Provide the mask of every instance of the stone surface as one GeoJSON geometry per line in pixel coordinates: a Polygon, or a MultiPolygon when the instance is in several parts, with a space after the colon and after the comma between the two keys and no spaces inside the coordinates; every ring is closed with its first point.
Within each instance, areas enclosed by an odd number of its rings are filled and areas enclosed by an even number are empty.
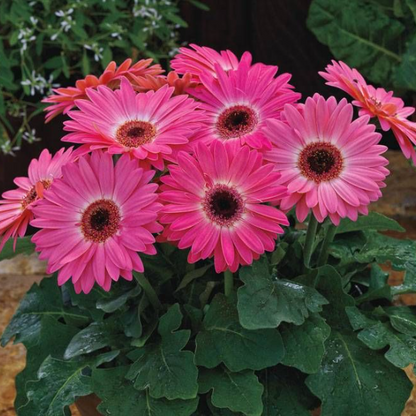
{"type": "MultiPolygon", "coordinates": [[[[398,236],[416,239],[416,182],[415,177],[416,169],[405,160],[400,152],[390,152],[386,153],[391,163],[389,167],[391,174],[387,179],[387,187],[383,190],[384,198],[370,207],[372,209],[394,218],[399,221],[402,226],[406,228],[406,233],[398,236]]],[[[19,256],[12,260],[0,262],[0,333],[2,332],[12,316],[20,300],[33,283],[39,281],[45,271],[45,263],[37,260],[36,255],[27,257],[19,256]]],[[[16,414],[13,408],[13,403],[15,395],[14,376],[24,368],[25,352],[23,345],[9,345],[5,348],[0,348],[0,416],[15,416],[16,414]]],[[[404,412],[402,416],[416,416],[416,387],[415,387],[404,412]]],[[[416,305],[416,295],[406,295],[397,300],[398,303],[416,305]]],[[[403,274],[399,272],[392,272],[390,278],[391,284],[400,284],[403,274]]],[[[416,386],[416,379],[413,375],[409,367],[406,372],[416,386]]],[[[72,406],[72,416],[79,416],[78,411],[72,406]]]]}
{"type": "MultiPolygon", "coordinates": [[[[14,382],[15,376],[24,368],[25,356],[25,348],[20,344],[14,345],[10,344],[3,348],[0,347],[0,416],[14,416],[13,403],[15,395],[14,382]]],[[[2,332],[11,318],[21,299],[34,282],[40,281],[42,276],[5,275],[0,276],[0,332],[2,332]]]]}
{"type": "Polygon", "coordinates": [[[19,255],[12,259],[0,261],[0,276],[2,275],[11,274],[23,276],[28,275],[41,275],[45,273],[46,269],[46,262],[42,261],[39,261],[38,257],[36,253],[29,256],[19,255]]]}

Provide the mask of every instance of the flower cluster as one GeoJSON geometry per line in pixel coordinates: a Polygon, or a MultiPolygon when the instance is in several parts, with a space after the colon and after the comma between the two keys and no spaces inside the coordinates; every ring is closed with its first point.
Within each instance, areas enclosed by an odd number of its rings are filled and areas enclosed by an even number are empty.
{"type": "Polygon", "coordinates": [[[15,179],[18,189],[4,193],[0,205],[0,249],[11,238],[15,240],[24,235],[29,224],[40,229],[32,238],[41,259],[48,259],[48,272],[58,272],[59,285],[71,279],[77,292],[89,292],[96,283],[106,290],[121,277],[131,281],[133,271],[144,272],[140,253],[156,255],[156,242],[171,244],[187,250],[189,264],[213,257],[216,272],[237,270],[240,265],[249,265],[267,251],[273,251],[278,237],[289,223],[285,214],[294,207],[298,220],[302,222],[310,215],[320,222],[327,220],[337,225],[342,218],[357,219],[358,214],[367,215],[369,203],[380,198],[386,175],[388,161],[381,155],[388,149],[380,144],[381,135],[370,121],[370,117],[378,117],[383,131],[392,128],[406,156],[414,156],[415,124],[405,119],[415,110],[403,106],[403,102],[392,94],[368,85],[357,71],[335,62],[322,74],[329,84],[347,91],[360,108],[359,117],[354,117],[353,106],[344,99],[339,102],[333,97],[327,99],[317,94],[300,103],[300,96],[289,83],[291,74],[278,74],[278,67],[252,62],[252,55],[247,52],[239,59],[230,51],[217,52],[209,48],[191,45],[192,49],[182,48],[171,62],[174,71],[164,76],[159,65],[150,66],[151,60],[144,60],[134,64],[128,59],[118,67],[112,61],[100,77],[89,75],[72,87],[58,89],[47,100],[47,120],[62,112],[70,118],[63,125],[68,133],[62,141],[82,145],[76,149],[62,150],[52,157],[46,149],[29,167],[29,177],[15,179]]]}

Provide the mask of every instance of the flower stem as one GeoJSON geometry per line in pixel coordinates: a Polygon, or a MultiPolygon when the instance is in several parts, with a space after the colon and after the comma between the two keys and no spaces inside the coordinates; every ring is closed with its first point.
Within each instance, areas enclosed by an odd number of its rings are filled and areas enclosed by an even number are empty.
{"type": "Polygon", "coordinates": [[[328,259],[329,253],[329,247],[333,240],[335,236],[337,231],[337,227],[335,225],[331,224],[327,230],[321,249],[318,260],[318,267],[325,265],[328,259]]]}
{"type": "Polygon", "coordinates": [[[311,212],[310,220],[308,226],[305,243],[304,250],[304,263],[305,267],[309,267],[311,258],[312,256],[315,239],[318,223],[318,222],[314,215],[311,212]]]}
{"type": "Polygon", "coordinates": [[[162,305],[155,291],[150,283],[143,273],[136,273],[135,271],[134,276],[144,291],[149,301],[152,305],[157,310],[162,308],[162,305]]]}
{"type": "Polygon", "coordinates": [[[224,270],[224,292],[227,297],[232,293],[233,289],[234,282],[233,278],[233,274],[230,270],[226,270],[225,272],[224,270]]]}

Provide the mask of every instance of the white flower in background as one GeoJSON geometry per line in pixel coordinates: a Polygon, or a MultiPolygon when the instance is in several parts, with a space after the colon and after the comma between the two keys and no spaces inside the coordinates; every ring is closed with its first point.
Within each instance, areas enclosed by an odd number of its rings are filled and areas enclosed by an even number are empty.
{"type": "Polygon", "coordinates": [[[26,141],[31,144],[32,143],[37,142],[41,140],[42,139],[36,136],[36,131],[35,129],[31,129],[31,131],[25,131],[22,136],[22,139],[26,141]]]}
{"type": "Polygon", "coordinates": [[[72,16],[71,16],[74,11],[74,8],[70,7],[67,11],[60,10],[56,12],[55,13],[56,16],[62,18],[60,22],[61,29],[51,37],[51,40],[56,40],[61,31],[68,32],[72,26],[74,22],[72,16]]]}
{"type": "Polygon", "coordinates": [[[178,47],[174,47],[176,48],[171,49],[168,54],[171,58],[172,57],[179,53],[179,49],[178,47]]]}
{"type": "Polygon", "coordinates": [[[32,28],[21,28],[19,31],[18,35],[18,39],[21,43],[20,52],[22,56],[27,49],[28,45],[28,43],[32,42],[36,40],[36,36],[34,34],[34,29],[32,28]]]}
{"type": "Polygon", "coordinates": [[[52,88],[56,88],[60,86],[59,84],[53,83],[53,78],[52,74],[47,81],[41,74],[36,74],[36,72],[32,71],[31,77],[21,81],[21,85],[30,87],[30,95],[34,95],[38,92],[44,95],[46,90],[48,96],[51,92],[52,88]]]}
{"type": "Polygon", "coordinates": [[[122,35],[125,31],[122,26],[121,26],[117,24],[113,24],[107,23],[106,26],[111,33],[110,32],[110,36],[119,40],[122,40],[122,35]]]}
{"type": "Polygon", "coordinates": [[[12,147],[12,143],[10,140],[6,140],[5,142],[0,145],[0,148],[4,154],[14,156],[16,156],[15,151],[19,151],[20,150],[20,146],[16,146],[12,147]]]}
{"type": "Polygon", "coordinates": [[[104,50],[104,48],[99,46],[96,42],[95,42],[90,45],[86,44],[83,45],[85,49],[90,50],[94,52],[94,60],[98,62],[99,61],[101,60],[103,56],[102,54],[104,50]]]}

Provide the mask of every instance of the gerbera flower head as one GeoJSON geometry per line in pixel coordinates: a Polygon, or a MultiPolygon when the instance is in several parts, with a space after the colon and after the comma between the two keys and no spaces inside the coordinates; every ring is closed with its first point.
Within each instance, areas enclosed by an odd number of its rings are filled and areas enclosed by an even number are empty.
{"type": "Polygon", "coordinates": [[[141,60],[132,65],[132,59],[126,59],[118,68],[114,61],[110,62],[102,74],[99,78],[93,75],[89,75],[84,79],[78,80],[75,87],[59,88],[53,90],[55,94],[51,95],[42,101],[46,103],[53,104],[45,108],[46,114],[46,122],[48,122],[61,113],[65,114],[75,106],[75,100],[82,99],[87,99],[86,88],[96,88],[100,85],[105,85],[112,89],[118,88],[121,78],[131,79],[135,76],[157,75],[164,72],[158,63],[151,66],[153,59],[147,59],[141,60]]]}
{"type": "Polygon", "coordinates": [[[160,199],[164,205],[159,221],[166,225],[162,238],[168,241],[177,241],[179,249],[191,248],[187,259],[191,263],[214,256],[215,270],[219,272],[229,269],[234,272],[240,265],[248,265],[266,251],[274,250],[275,240],[283,231],[280,225],[289,225],[286,216],[278,209],[265,203],[279,200],[286,195],[286,188],[277,183],[281,173],[274,171],[273,164],[264,164],[262,156],[259,152],[250,150],[246,145],[236,149],[219,141],[214,141],[210,147],[204,144],[198,144],[194,157],[182,151],[178,157],[178,165],[169,165],[170,174],[162,177],[160,199]]]}
{"type": "Polygon", "coordinates": [[[89,293],[95,282],[108,292],[113,280],[117,281],[120,276],[127,280],[132,280],[132,269],[143,273],[143,264],[137,252],[155,254],[153,233],[163,230],[156,220],[161,205],[157,203],[156,184],[148,184],[154,174],[152,170],[145,171],[138,166],[138,162],[127,155],[122,156],[114,167],[111,155],[97,151],[79,158],[78,162],[64,166],[62,179],[55,181],[42,200],[33,209],[36,218],[30,224],[41,229],[32,238],[41,259],[48,259],[48,273],[58,272],[58,282],[60,286],[71,278],[77,293],[89,293]]]}
{"type": "Polygon", "coordinates": [[[188,91],[201,102],[201,109],[205,110],[209,121],[197,132],[197,139],[203,140],[208,143],[215,139],[238,145],[246,144],[257,149],[270,148],[270,143],[264,133],[265,120],[279,118],[285,103],[295,103],[301,95],[291,90],[294,88],[287,82],[291,79],[291,74],[283,74],[274,79],[278,68],[258,64],[251,67],[248,61],[243,61],[235,71],[225,72],[219,65],[215,65],[216,77],[209,73],[201,74],[201,86],[188,91]]]}
{"type": "Polygon", "coordinates": [[[178,95],[185,94],[185,91],[189,88],[194,88],[197,84],[192,78],[191,74],[187,73],[180,77],[175,71],[171,71],[166,75],[161,75],[155,76],[150,74],[143,76],[132,76],[133,81],[132,84],[135,90],[139,92],[146,92],[151,90],[156,91],[166,85],[175,89],[173,95],[178,95]]]}
{"type": "Polygon", "coordinates": [[[114,91],[105,86],[101,86],[87,91],[89,100],[77,100],[76,104],[80,111],[70,111],[68,114],[72,120],[66,121],[64,130],[72,132],[62,139],[63,141],[84,144],[89,150],[100,149],[105,149],[111,154],[129,153],[134,157],[142,161],[146,166],[151,165],[162,170],[164,166],[164,159],[174,160],[178,151],[189,147],[189,142],[200,125],[203,115],[201,111],[197,111],[198,103],[184,95],[172,97],[174,89],[165,86],[156,91],[150,91],[146,93],[136,93],[131,84],[124,78],[121,83],[120,89],[114,91]]]}
{"type": "Polygon", "coordinates": [[[352,69],[343,62],[332,61],[332,65],[328,65],[325,72],[318,72],[326,81],[328,85],[341,89],[353,97],[353,104],[360,107],[359,114],[373,117],[377,117],[383,130],[387,131],[391,129],[396,138],[405,157],[412,160],[416,165],[416,152],[414,148],[416,144],[416,123],[410,121],[406,118],[414,113],[415,108],[411,107],[405,107],[402,99],[393,96],[393,91],[388,92],[382,88],[376,88],[372,85],[368,85],[363,77],[356,69],[352,69]]]}
{"type": "Polygon", "coordinates": [[[67,150],[63,148],[52,156],[47,149],[43,150],[39,159],[33,159],[30,164],[28,170],[28,177],[18,177],[13,181],[19,188],[3,193],[0,202],[0,252],[9,238],[14,238],[14,248],[15,248],[18,237],[24,237],[29,223],[33,218],[33,208],[38,201],[44,196],[44,191],[49,188],[54,179],[62,177],[62,166],[74,160],[74,154],[71,148],[67,150]]]}
{"type": "Polygon", "coordinates": [[[378,199],[381,195],[380,188],[385,186],[383,181],[390,172],[385,168],[389,161],[380,155],[388,149],[378,144],[381,138],[380,134],[375,132],[375,125],[368,124],[369,116],[362,116],[352,122],[353,108],[344,98],[339,104],[333,96],[326,100],[316,93],[312,98],[308,98],[301,109],[290,105],[285,106],[284,113],[285,122],[274,120],[268,122],[268,134],[273,143],[274,149],[265,153],[265,159],[275,163],[275,167],[281,174],[280,183],[288,187],[289,195],[281,201],[281,209],[288,210],[296,205],[296,214],[299,221],[303,222],[311,209],[319,223],[329,216],[333,223],[338,225],[341,218],[347,217],[355,221],[359,213],[367,215],[369,203],[378,199]]]}
{"type": "MultiPolygon", "coordinates": [[[[201,74],[209,73],[215,77],[216,75],[216,71],[215,66],[218,65],[226,72],[237,69],[240,63],[236,55],[232,52],[228,50],[218,52],[208,47],[201,47],[194,44],[189,44],[192,49],[184,47],[179,48],[179,52],[171,62],[171,67],[179,74],[190,73],[195,81],[199,82],[201,74]]],[[[251,55],[246,51],[242,58],[248,60],[251,64],[251,55]]]]}

